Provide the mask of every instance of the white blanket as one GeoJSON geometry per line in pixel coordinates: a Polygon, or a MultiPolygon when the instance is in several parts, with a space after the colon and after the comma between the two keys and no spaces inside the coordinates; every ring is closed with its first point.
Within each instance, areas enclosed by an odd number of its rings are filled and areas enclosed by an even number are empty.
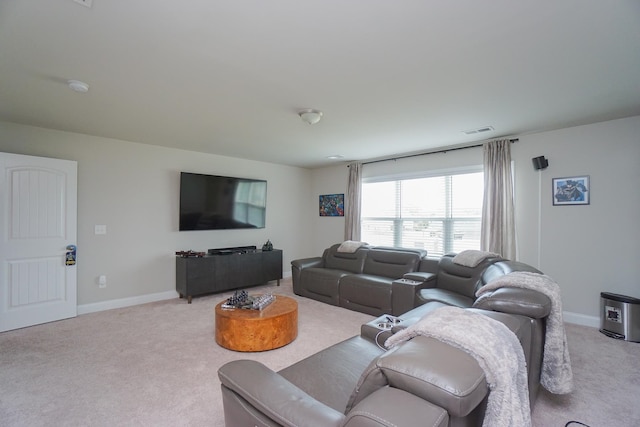
{"type": "Polygon", "coordinates": [[[535,290],[549,296],[552,305],[550,314],[546,320],[546,330],[541,379],[541,385],[550,392],[556,394],[565,394],[573,391],[573,377],[565,329],[563,321],[561,296],[558,284],[548,276],[539,273],[525,272],[513,272],[495,279],[482,287],[475,293],[480,301],[485,293],[494,290],[504,287],[515,287],[535,290]]]}
{"type": "Polygon", "coordinates": [[[515,334],[502,323],[487,316],[457,307],[449,306],[439,308],[429,313],[412,326],[391,336],[385,343],[386,348],[392,347],[419,335],[432,337],[462,350],[473,356],[484,371],[490,391],[483,426],[489,427],[531,426],[529,398],[526,365],[523,350],[515,334]]]}
{"type": "Polygon", "coordinates": [[[492,252],[483,251],[475,250],[464,250],[454,256],[452,262],[456,264],[468,267],[475,267],[483,261],[488,258],[495,257],[500,257],[500,255],[492,252]]]}
{"type": "Polygon", "coordinates": [[[352,253],[356,252],[361,246],[367,245],[368,244],[364,242],[347,240],[348,241],[344,241],[337,249],[337,252],[352,253]]]}

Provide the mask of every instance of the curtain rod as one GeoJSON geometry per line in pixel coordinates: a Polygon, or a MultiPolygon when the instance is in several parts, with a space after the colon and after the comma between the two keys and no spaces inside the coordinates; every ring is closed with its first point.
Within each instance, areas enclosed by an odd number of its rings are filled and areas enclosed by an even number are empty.
{"type": "MultiPolygon", "coordinates": [[[[463,149],[482,147],[484,143],[477,144],[468,146],[457,147],[428,152],[407,155],[390,158],[370,161],[366,162],[362,162],[362,165],[377,163],[382,162],[402,159],[427,155],[441,153],[446,153],[450,151],[462,150],[463,149]]],[[[512,143],[518,142],[520,140],[517,138],[508,140],[512,143]]]]}

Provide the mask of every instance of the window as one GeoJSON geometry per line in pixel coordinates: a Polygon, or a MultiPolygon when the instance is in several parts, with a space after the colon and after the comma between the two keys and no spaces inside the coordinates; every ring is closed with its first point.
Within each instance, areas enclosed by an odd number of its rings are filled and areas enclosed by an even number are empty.
{"type": "Polygon", "coordinates": [[[483,172],[477,172],[454,174],[416,178],[362,183],[362,197],[361,240],[373,245],[378,245],[426,249],[430,255],[439,256],[449,252],[458,252],[468,249],[480,249],[480,236],[483,194],[483,172]]]}

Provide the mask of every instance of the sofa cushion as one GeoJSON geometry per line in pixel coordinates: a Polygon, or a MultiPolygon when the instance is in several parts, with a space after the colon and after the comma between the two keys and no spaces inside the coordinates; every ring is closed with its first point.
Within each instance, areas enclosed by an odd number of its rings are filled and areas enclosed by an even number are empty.
{"type": "Polygon", "coordinates": [[[356,385],[361,374],[373,359],[380,355],[384,351],[375,344],[359,336],[354,336],[310,356],[278,372],[283,377],[317,400],[344,414],[347,402],[356,385]]]}
{"type": "Polygon", "coordinates": [[[400,278],[406,273],[416,271],[419,265],[420,260],[427,252],[416,250],[391,248],[375,247],[369,250],[366,257],[363,268],[363,273],[378,276],[386,277],[395,279],[400,278]]]}
{"type": "Polygon", "coordinates": [[[525,271],[543,274],[541,271],[527,264],[518,261],[502,260],[489,265],[484,271],[482,275],[482,284],[486,284],[497,278],[516,271],[525,271]]]}
{"type": "Polygon", "coordinates": [[[500,258],[487,258],[475,267],[468,267],[456,264],[453,261],[455,254],[447,254],[440,258],[439,263],[437,277],[437,288],[444,289],[468,297],[475,301],[475,294],[478,288],[483,284],[482,279],[483,273],[488,266],[500,260],[500,258]]]}
{"type": "Polygon", "coordinates": [[[360,274],[356,275],[346,275],[340,279],[339,288],[339,306],[370,314],[372,315],[391,314],[392,306],[392,297],[391,292],[393,279],[365,274],[360,274]]]}
{"type": "Polygon", "coordinates": [[[361,273],[363,270],[364,261],[369,250],[368,247],[364,246],[359,248],[354,252],[338,252],[339,244],[335,244],[325,250],[323,254],[324,266],[325,268],[345,271],[353,273],[361,273]]]}
{"type": "Polygon", "coordinates": [[[429,313],[437,309],[448,305],[441,302],[433,301],[416,307],[409,311],[399,316],[401,322],[393,327],[392,329],[394,333],[406,328],[416,323],[423,317],[429,313]]]}
{"type": "Polygon", "coordinates": [[[385,379],[388,385],[408,392],[443,408],[451,415],[457,417],[467,416],[484,399],[488,392],[485,374],[473,357],[463,351],[430,337],[417,336],[380,356],[365,370],[350,398],[347,410],[351,409],[371,393],[384,386],[385,379]]]}
{"type": "Polygon", "coordinates": [[[494,291],[482,295],[474,302],[473,307],[488,310],[492,310],[505,313],[518,314],[537,319],[547,318],[551,311],[551,299],[546,295],[540,292],[534,290],[517,288],[501,288],[494,291]]]}
{"type": "Polygon", "coordinates": [[[297,293],[302,296],[308,297],[333,305],[338,305],[339,283],[340,278],[348,274],[346,271],[323,268],[313,267],[305,269],[300,272],[300,279],[304,286],[299,286],[297,293]]]}
{"type": "Polygon", "coordinates": [[[472,298],[468,297],[446,289],[434,288],[429,288],[427,289],[422,289],[419,293],[419,299],[422,303],[439,302],[449,305],[464,308],[468,308],[472,306],[474,301],[472,298]]]}
{"type": "Polygon", "coordinates": [[[381,426],[403,426],[416,425],[416,420],[420,420],[419,425],[433,427],[445,427],[449,425],[449,417],[445,410],[431,403],[406,392],[390,387],[384,387],[374,392],[352,409],[347,415],[344,423],[344,427],[381,426]]]}

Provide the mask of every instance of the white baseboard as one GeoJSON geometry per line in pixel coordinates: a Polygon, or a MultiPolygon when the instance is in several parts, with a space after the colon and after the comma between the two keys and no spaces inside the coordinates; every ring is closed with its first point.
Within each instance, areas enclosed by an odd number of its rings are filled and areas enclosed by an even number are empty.
{"type": "Polygon", "coordinates": [[[597,328],[601,327],[600,326],[600,319],[596,316],[590,316],[577,313],[567,312],[563,312],[563,320],[568,323],[597,328]]]}
{"type": "MultiPolygon", "coordinates": [[[[102,302],[78,305],[77,310],[78,315],[125,307],[165,300],[180,297],[176,291],[167,291],[165,292],[150,294],[127,298],[111,300],[102,302]]],[[[598,317],[569,312],[563,312],[563,318],[565,322],[584,326],[600,328],[600,320],[598,317]]],[[[283,273],[283,278],[291,277],[291,271],[283,273]]]]}
{"type": "MultiPolygon", "coordinates": [[[[111,300],[95,303],[85,304],[77,306],[77,314],[79,315],[113,309],[126,307],[153,302],[176,298],[180,295],[175,291],[165,291],[167,292],[156,293],[120,299],[111,300]]],[[[291,271],[283,272],[283,279],[286,278],[291,277],[291,271]]]]}
{"type": "Polygon", "coordinates": [[[179,298],[179,294],[175,291],[167,291],[159,293],[149,294],[133,297],[111,300],[95,303],[78,305],[77,310],[78,315],[86,314],[96,312],[113,309],[126,307],[153,302],[175,298],[179,298]]]}

